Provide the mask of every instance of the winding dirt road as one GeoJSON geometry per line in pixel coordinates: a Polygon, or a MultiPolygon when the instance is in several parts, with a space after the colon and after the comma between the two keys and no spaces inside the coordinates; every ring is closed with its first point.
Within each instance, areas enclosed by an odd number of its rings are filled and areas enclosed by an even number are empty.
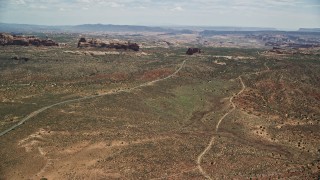
{"type": "Polygon", "coordinates": [[[128,89],[114,90],[112,90],[108,92],[97,95],[88,96],[75,99],[68,100],[57,103],[44,107],[33,112],[24,118],[18,123],[5,130],[1,132],[0,133],[0,137],[8,133],[14,129],[20,126],[26,122],[28,120],[49,109],[53,107],[70,103],[91,99],[108,95],[117,94],[121,93],[122,92],[130,92],[136,89],[143,87],[149,86],[157,82],[166,80],[167,79],[171,78],[174,76],[182,69],[186,62],[186,60],[184,60],[176,71],[170,75],[166,77],[158,79],[148,82],[142,84],[128,89]]]}
{"type": "MultiPolygon", "coordinates": [[[[219,128],[220,125],[223,120],[232,112],[236,109],[236,106],[233,101],[234,97],[239,96],[244,91],[246,87],[241,77],[242,76],[237,77],[239,78],[242,86],[242,89],[235,95],[230,98],[229,101],[232,106],[232,108],[221,117],[218,122],[215,129],[215,132],[218,132],[219,128]]],[[[208,145],[207,146],[198,157],[197,160],[197,167],[202,175],[208,179],[212,179],[203,169],[201,166],[201,163],[204,156],[212,147],[214,144],[215,136],[213,135],[208,145]]]]}
{"type": "MultiPolygon", "coordinates": [[[[229,111],[224,114],[219,120],[216,126],[215,131],[217,133],[219,129],[219,127],[222,121],[232,112],[236,109],[236,105],[234,104],[233,99],[243,93],[246,87],[246,86],[242,79],[241,75],[236,79],[239,79],[242,86],[242,89],[235,95],[231,97],[230,97],[229,101],[232,107],[229,111]]],[[[205,154],[207,154],[214,144],[215,136],[213,135],[209,143],[206,147],[197,158],[197,167],[201,174],[206,178],[211,180],[212,179],[205,171],[201,166],[201,163],[203,158],[205,154]]],[[[246,75],[256,74],[256,75],[263,72],[267,72],[271,70],[270,69],[265,62],[264,65],[266,68],[266,70],[261,70],[263,71],[248,74],[246,75]]]]}

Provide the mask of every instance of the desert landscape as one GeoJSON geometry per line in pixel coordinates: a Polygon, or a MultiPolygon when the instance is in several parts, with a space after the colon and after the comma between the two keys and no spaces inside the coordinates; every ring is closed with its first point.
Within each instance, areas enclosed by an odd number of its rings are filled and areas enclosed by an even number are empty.
{"type": "Polygon", "coordinates": [[[58,32],[27,32],[16,34],[6,32],[0,34],[0,142],[0,179],[216,179],[320,179],[320,33],[269,31],[215,31],[175,30],[171,32],[157,29],[138,32],[129,28],[124,32],[101,32],[97,31],[64,33],[58,32]]]}

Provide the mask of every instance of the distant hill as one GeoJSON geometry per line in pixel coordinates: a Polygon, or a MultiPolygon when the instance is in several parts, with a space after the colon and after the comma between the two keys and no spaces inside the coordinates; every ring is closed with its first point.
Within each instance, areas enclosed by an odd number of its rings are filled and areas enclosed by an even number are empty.
{"type": "Polygon", "coordinates": [[[275,32],[279,33],[282,31],[272,30],[254,30],[256,31],[251,30],[249,31],[250,30],[243,31],[245,30],[241,31],[233,30],[226,31],[228,30],[205,30],[198,33],[202,36],[222,35],[233,34],[251,34],[255,32],[269,32],[267,33],[275,32]]]}
{"type": "Polygon", "coordinates": [[[107,24],[109,25],[97,24],[84,24],[82,25],[72,26],[70,29],[74,31],[82,31],[80,32],[87,31],[99,31],[118,32],[134,31],[139,32],[164,32],[172,31],[174,30],[165,28],[157,27],[140,26],[126,25],[115,25],[107,24]]]}
{"type": "Polygon", "coordinates": [[[78,25],[70,26],[72,25],[66,26],[54,26],[38,25],[22,24],[18,24],[0,23],[0,32],[12,32],[16,33],[33,32],[73,32],[77,33],[90,32],[159,32],[171,34],[190,34],[195,32],[201,32],[202,35],[207,35],[219,33],[230,33],[239,32],[246,33],[244,32],[263,31],[278,31],[274,28],[247,27],[221,27],[199,26],[182,26],[160,27],[145,26],[125,25],[99,24],[86,24],[78,25]]]}
{"type": "Polygon", "coordinates": [[[59,31],[63,28],[61,27],[67,27],[65,26],[51,26],[39,25],[21,24],[14,24],[0,23],[0,32],[15,32],[19,33],[24,32],[35,32],[52,31],[59,31]]]}
{"type": "Polygon", "coordinates": [[[255,27],[201,27],[206,30],[217,31],[277,31],[277,29],[275,28],[271,28],[255,27]]]}
{"type": "Polygon", "coordinates": [[[18,33],[23,32],[44,32],[48,31],[53,32],[104,32],[102,31],[109,32],[154,32],[179,33],[183,33],[183,31],[179,30],[175,30],[168,28],[154,27],[144,26],[122,25],[114,25],[108,24],[110,25],[96,24],[87,24],[71,26],[50,26],[40,25],[18,24],[14,24],[0,23],[0,32],[14,32],[18,33]]]}
{"type": "Polygon", "coordinates": [[[304,32],[320,32],[320,28],[301,28],[297,31],[304,32]]]}

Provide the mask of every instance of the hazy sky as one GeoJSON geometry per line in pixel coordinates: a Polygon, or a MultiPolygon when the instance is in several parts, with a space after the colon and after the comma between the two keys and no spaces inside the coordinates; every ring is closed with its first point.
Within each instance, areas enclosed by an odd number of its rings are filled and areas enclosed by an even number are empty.
{"type": "Polygon", "coordinates": [[[52,25],[82,24],[89,23],[141,25],[186,25],[227,26],[266,27],[273,27],[285,29],[296,29],[302,27],[320,27],[320,0],[0,0],[0,22],[52,25]]]}

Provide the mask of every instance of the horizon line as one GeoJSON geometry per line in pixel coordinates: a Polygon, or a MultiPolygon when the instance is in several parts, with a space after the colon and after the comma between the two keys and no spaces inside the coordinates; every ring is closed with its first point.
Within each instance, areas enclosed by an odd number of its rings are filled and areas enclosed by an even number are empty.
{"type": "Polygon", "coordinates": [[[20,23],[0,22],[0,24],[22,25],[26,25],[43,26],[53,27],[56,26],[71,26],[90,25],[105,25],[124,26],[135,26],[154,27],[182,27],[209,28],[249,28],[268,29],[272,29],[276,31],[298,31],[301,29],[320,29],[320,27],[307,27],[291,28],[287,28],[269,27],[249,26],[241,26],[221,25],[188,25],[170,24],[165,25],[167,24],[160,25],[162,24],[157,25],[145,24],[126,24],[98,23],[93,23],[73,24],[63,24],[65,25],[60,24],[56,24],[52,25],[48,24],[38,24],[20,23]]]}

